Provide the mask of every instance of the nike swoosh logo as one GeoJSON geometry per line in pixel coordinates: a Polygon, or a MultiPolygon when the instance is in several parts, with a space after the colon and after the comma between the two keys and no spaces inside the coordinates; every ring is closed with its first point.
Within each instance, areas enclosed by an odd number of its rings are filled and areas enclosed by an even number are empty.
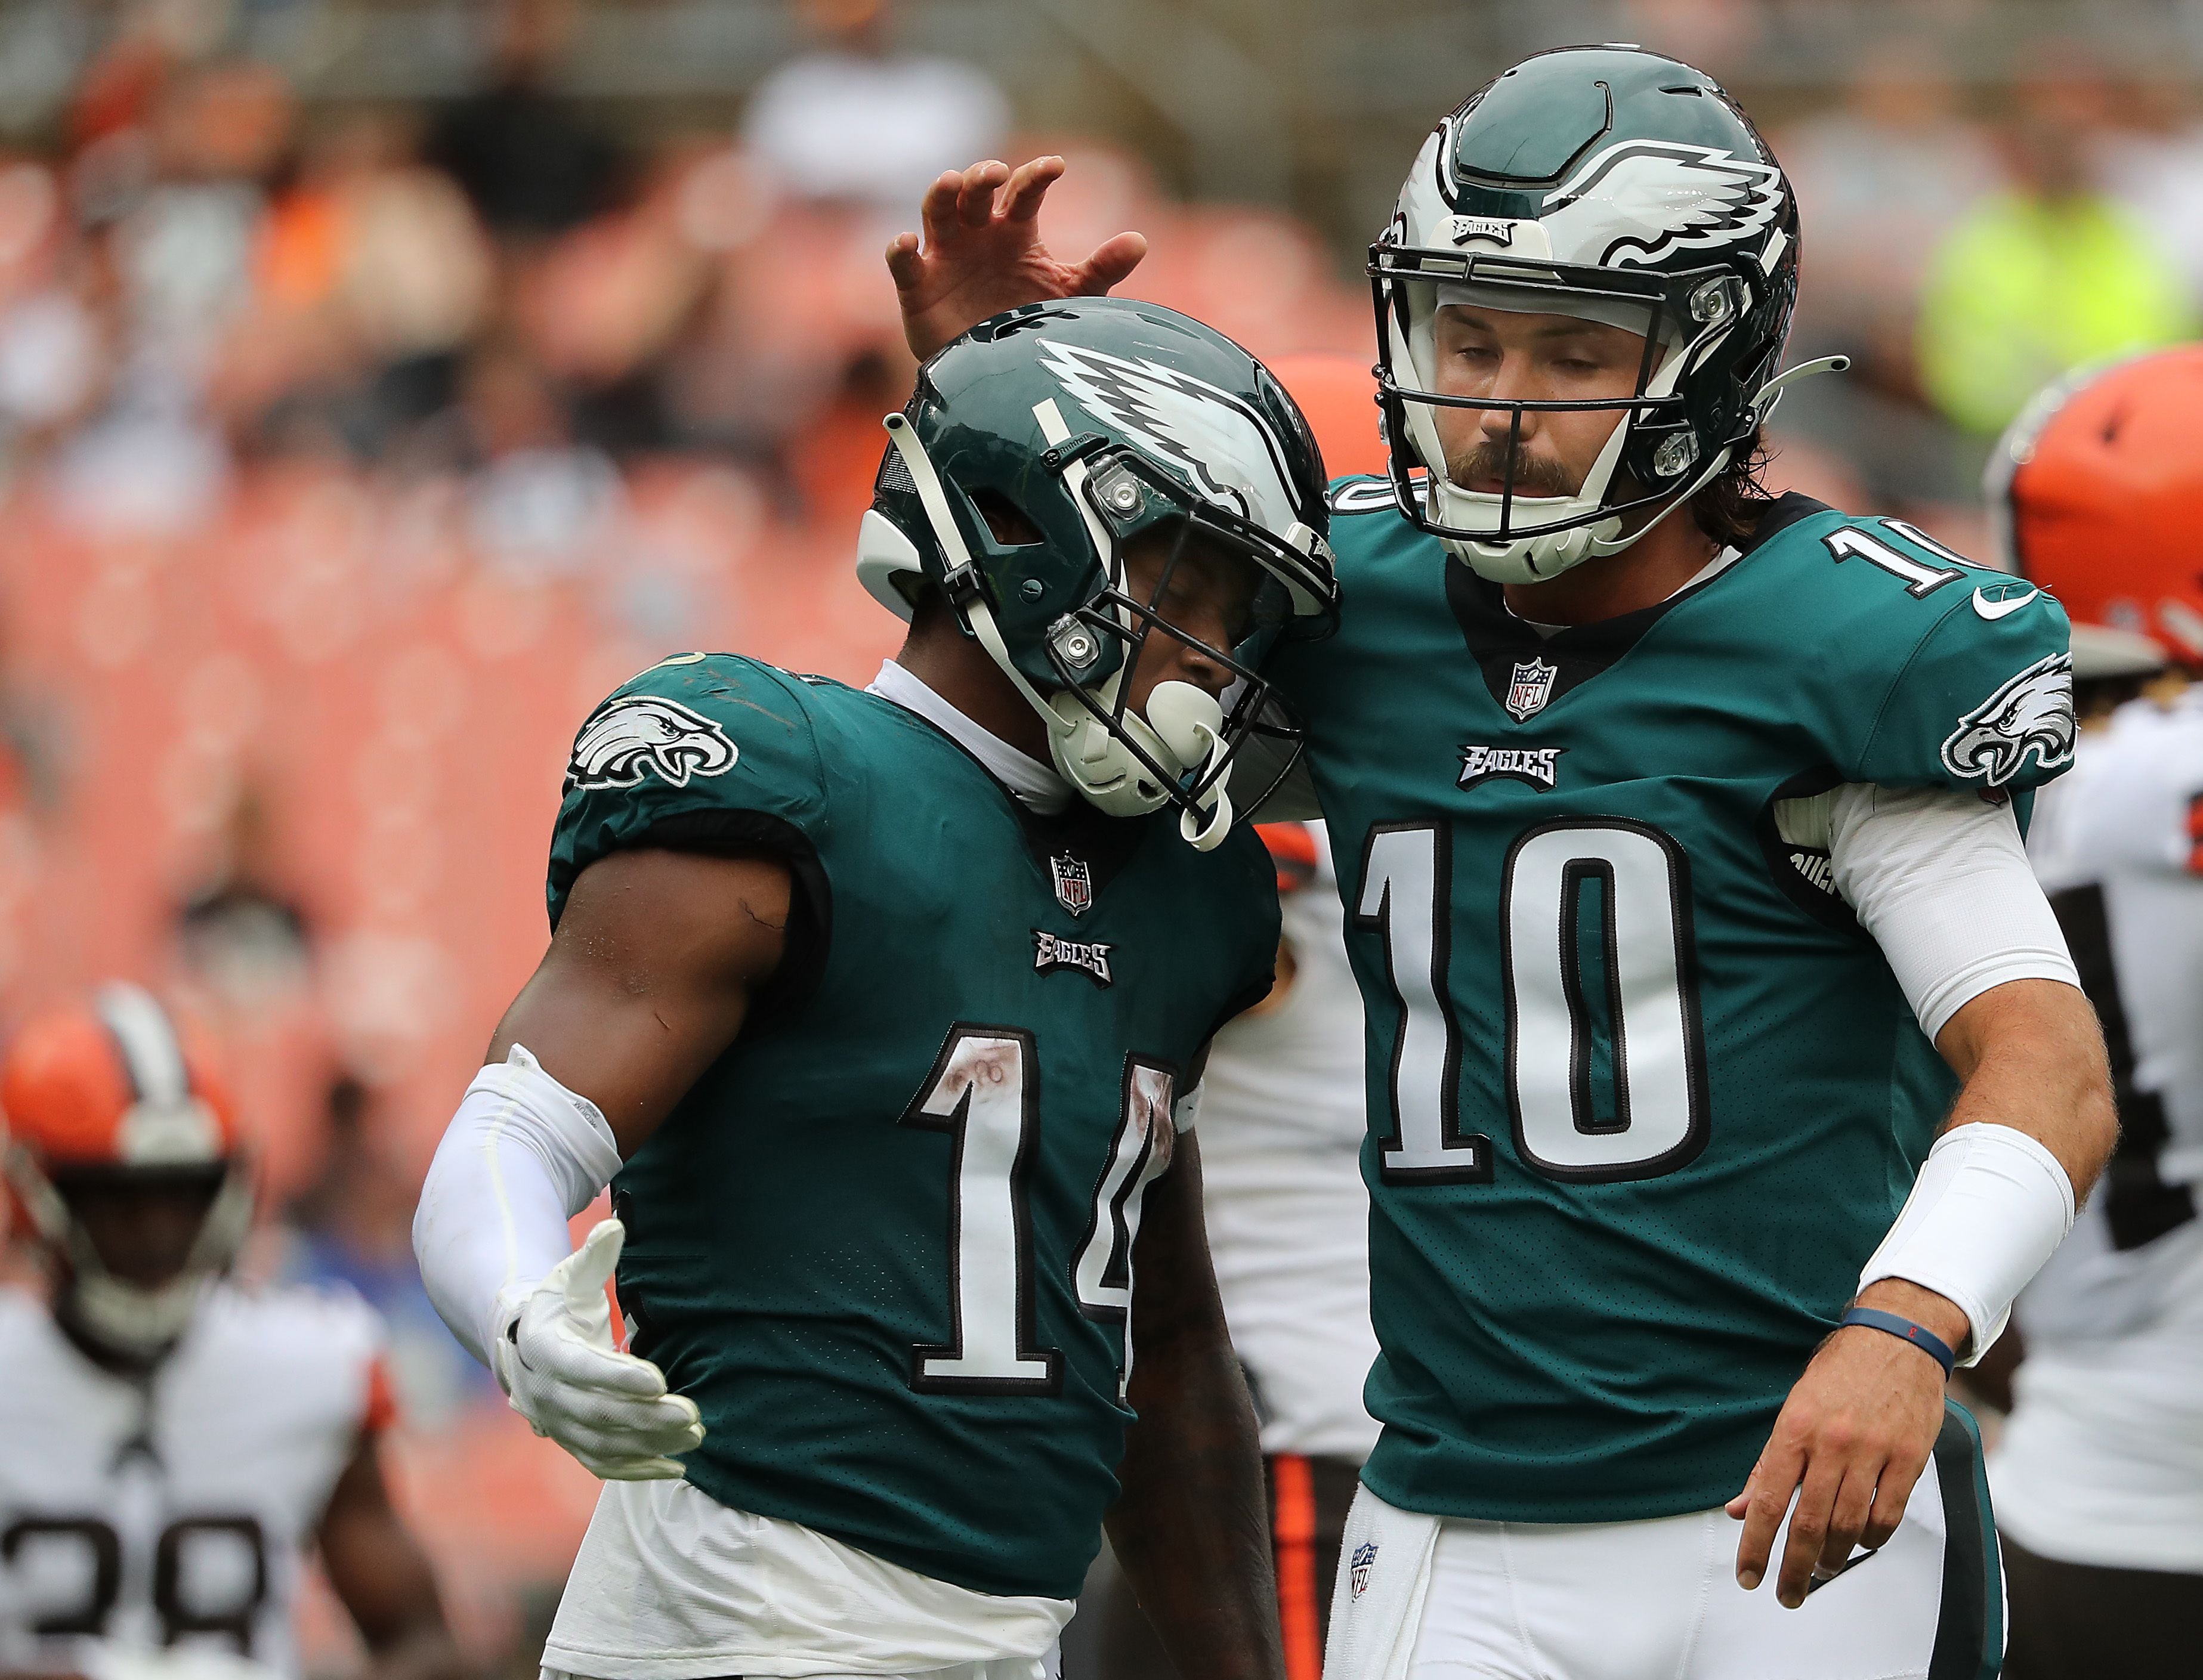
{"type": "Polygon", "coordinates": [[[1988,597],[1985,589],[1977,587],[1973,593],[1972,603],[1975,610],[1982,619],[1992,622],[2000,619],[2029,605],[2040,595],[2040,590],[2031,588],[2023,595],[1992,600],[1988,597]]]}

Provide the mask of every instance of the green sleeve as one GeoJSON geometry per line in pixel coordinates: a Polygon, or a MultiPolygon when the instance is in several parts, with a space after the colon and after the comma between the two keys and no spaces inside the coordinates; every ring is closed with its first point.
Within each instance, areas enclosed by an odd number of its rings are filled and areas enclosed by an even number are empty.
{"type": "Polygon", "coordinates": [[[1846,779],[1896,787],[1940,787],[1991,794],[2016,794],[2041,786],[2070,767],[2076,735],[2067,617],[2053,599],[1999,575],[1981,574],[1947,587],[1952,604],[1911,648],[1886,689],[1864,743],[1846,769],[1846,779]]]}
{"type": "Polygon", "coordinates": [[[667,660],[625,683],[596,709],[579,730],[570,760],[550,858],[546,899],[554,928],[576,880],[590,864],[615,851],[646,846],[735,855],[761,852],[787,858],[800,874],[813,872],[830,815],[823,771],[802,683],[768,666],[737,656],[689,654],[667,660]]]}

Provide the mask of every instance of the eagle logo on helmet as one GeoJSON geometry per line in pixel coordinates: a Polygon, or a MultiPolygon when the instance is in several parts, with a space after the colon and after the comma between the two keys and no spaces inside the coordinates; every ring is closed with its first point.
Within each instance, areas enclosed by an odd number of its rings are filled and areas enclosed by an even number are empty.
{"type": "Polygon", "coordinates": [[[1780,170],[1756,158],[1741,158],[1725,150],[1663,140],[1631,139],[1609,147],[1593,156],[1574,177],[1545,197],[1542,226],[1549,232],[1553,254],[1562,260],[1605,266],[1643,266],[1655,263],[1672,250],[1718,247],[1740,242],[1773,223],[1786,199],[1780,170]]]}
{"type": "Polygon", "coordinates": [[[1957,776],[1982,779],[1991,788],[2001,787],[2016,777],[2030,757],[2042,769],[2054,769],[2071,759],[2076,728],[2072,694],[2070,654],[2048,656],[2025,669],[1962,717],[1958,728],[1941,744],[1941,762],[1957,776]]]}
{"type": "Polygon", "coordinates": [[[1043,346],[1039,359],[1069,397],[1089,413],[1114,427],[1149,457],[1176,471],[1202,498],[1231,509],[1274,533],[1284,533],[1300,517],[1285,449],[1262,416],[1232,393],[1152,361],[1131,359],[1056,340],[1043,346]]]}
{"type": "Polygon", "coordinates": [[[629,695],[609,700],[585,723],[576,740],[566,774],[565,791],[632,787],[653,773],[672,787],[685,787],[693,777],[722,775],[737,762],[738,750],[717,722],[669,699],[650,695],[629,695]]]}

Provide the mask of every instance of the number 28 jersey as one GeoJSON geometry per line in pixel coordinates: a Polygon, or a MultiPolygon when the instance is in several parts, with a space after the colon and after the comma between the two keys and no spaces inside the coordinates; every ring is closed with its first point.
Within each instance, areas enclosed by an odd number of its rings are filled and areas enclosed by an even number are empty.
{"type": "Polygon", "coordinates": [[[1657,607],[1545,636],[1507,612],[1499,593],[1397,515],[1384,486],[1361,481],[1333,493],[1343,610],[1337,638],[1288,651],[1279,675],[1311,727],[1310,767],[1338,852],[1350,954],[1368,1005],[1373,1310],[1380,1347],[1367,1400],[1385,1429],[1364,1477],[1386,1500],[1412,1510],[1491,1520],[1611,1522],[1711,1508],[1739,1491],[1788,1389],[1854,1291],[1860,1270],[1897,1215],[1956,1087],[1879,952],[1831,888],[1827,856],[1785,842],[1774,808],[1849,781],[2022,795],[2069,762],[2073,734],[2066,621],[2051,599],[2002,575],[1977,570],[1897,522],[1855,520],[1794,496],[1769,510],[1750,552],[1657,607]]]}
{"type": "Polygon", "coordinates": [[[62,1333],[44,1301],[17,1288],[0,1288],[0,1669],[68,1669],[85,1662],[79,1642],[97,1638],[137,1648],[180,1647],[243,1656],[286,1675],[298,1670],[292,1624],[305,1559],[338,1477],[366,1434],[384,1428],[393,1414],[379,1319],[351,1294],[299,1288],[251,1290],[223,1283],[210,1290],[181,1340],[141,1383],[97,1366],[62,1333]]]}
{"type": "Polygon", "coordinates": [[[580,871],[622,846],[768,852],[787,860],[797,887],[786,958],[739,1035],[613,1181],[614,1206],[629,1229],[617,1284],[635,1347],[699,1406],[707,1436],[685,1459],[687,1481],[725,1506],[800,1524],[932,1578],[997,1596],[1075,1597],[1096,1548],[1123,1446],[1132,1252],[1145,1187],[1168,1167],[1185,1072],[1217,1026],[1267,992],[1279,933],[1273,864],[1250,828],[1204,855],[1179,840],[1174,816],[1115,820],[1077,802],[1060,818],[1035,818],[945,734],[887,699],[727,655],[670,660],[617,691],[581,729],[553,844],[549,896],[554,923],[580,871]]]}

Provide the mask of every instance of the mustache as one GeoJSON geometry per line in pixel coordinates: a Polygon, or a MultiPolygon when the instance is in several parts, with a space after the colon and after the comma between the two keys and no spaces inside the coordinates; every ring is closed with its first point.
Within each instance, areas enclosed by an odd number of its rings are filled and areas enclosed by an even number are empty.
{"type": "MultiPolygon", "coordinates": [[[[1580,487],[1562,462],[1552,457],[1535,456],[1518,448],[1513,451],[1512,491],[1516,496],[1562,497],[1574,494],[1580,487]]],[[[1458,485],[1485,477],[1507,482],[1509,451],[1504,442],[1487,439],[1464,451],[1448,462],[1448,475],[1458,485]]]]}

